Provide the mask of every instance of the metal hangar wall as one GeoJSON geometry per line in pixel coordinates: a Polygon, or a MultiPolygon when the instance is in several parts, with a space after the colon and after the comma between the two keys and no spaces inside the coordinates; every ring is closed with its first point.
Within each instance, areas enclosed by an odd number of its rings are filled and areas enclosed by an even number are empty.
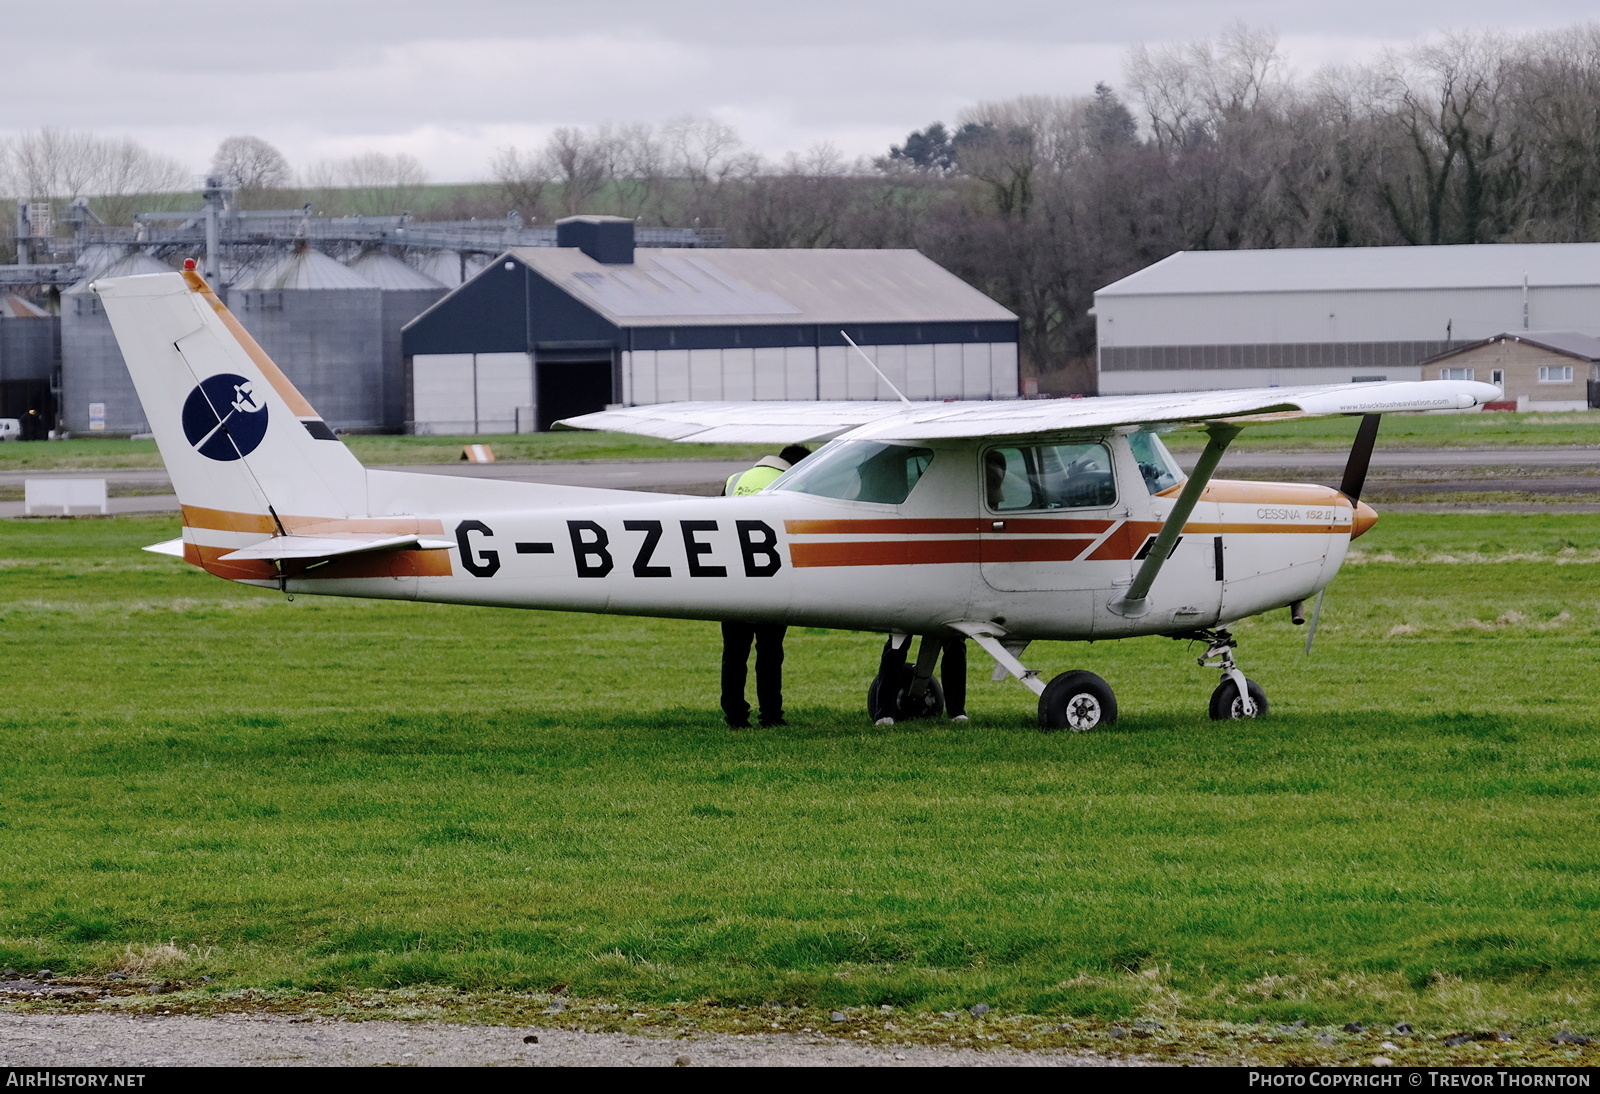
{"type": "Polygon", "coordinates": [[[1425,378],[1421,362],[1452,349],[1509,331],[1555,330],[1600,336],[1600,243],[1576,243],[1179,252],[1095,293],[1100,393],[1119,394],[1425,378]]]}

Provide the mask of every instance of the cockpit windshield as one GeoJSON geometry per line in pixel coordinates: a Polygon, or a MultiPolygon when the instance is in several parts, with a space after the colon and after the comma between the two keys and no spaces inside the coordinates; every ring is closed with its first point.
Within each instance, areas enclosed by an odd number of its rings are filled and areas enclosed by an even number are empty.
{"type": "Polygon", "coordinates": [[[834,442],[808,457],[777,481],[770,489],[777,491],[791,491],[823,497],[882,504],[901,504],[931,463],[934,454],[932,449],[859,440],[834,442]]]}
{"type": "Polygon", "coordinates": [[[1186,476],[1158,436],[1154,432],[1142,431],[1130,435],[1130,446],[1149,493],[1154,494],[1182,482],[1186,476]]]}

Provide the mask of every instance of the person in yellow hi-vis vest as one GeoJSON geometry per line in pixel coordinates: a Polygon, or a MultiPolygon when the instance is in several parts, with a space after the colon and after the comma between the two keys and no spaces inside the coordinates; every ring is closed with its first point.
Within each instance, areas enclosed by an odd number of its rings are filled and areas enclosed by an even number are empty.
{"type": "MultiPolygon", "coordinates": [[[[724,621],[721,625],[723,641],[721,680],[721,705],[727,724],[732,728],[749,728],[751,708],[745,698],[749,654],[753,642],[756,650],[756,689],[759,708],[759,725],[764,728],[787,725],[783,715],[782,686],[783,643],[787,628],[783,625],[724,621]]],[[[724,489],[724,496],[742,496],[758,493],[810,453],[803,445],[789,445],[776,456],[764,457],[748,470],[729,476],[724,489]]]]}

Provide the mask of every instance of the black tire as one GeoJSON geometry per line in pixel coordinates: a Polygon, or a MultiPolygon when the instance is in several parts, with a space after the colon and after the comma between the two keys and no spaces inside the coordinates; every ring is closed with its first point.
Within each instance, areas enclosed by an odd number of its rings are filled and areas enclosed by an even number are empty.
{"type": "Polygon", "coordinates": [[[1048,732],[1063,729],[1083,732],[1115,723],[1118,713],[1116,699],[1110,687],[1104,679],[1091,672],[1075,670],[1058,675],[1049,682],[1039,700],[1038,715],[1040,730],[1048,732]]]}
{"type": "MultiPolygon", "coordinates": [[[[931,678],[927,681],[927,687],[918,701],[914,702],[909,698],[909,690],[915,673],[910,665],[902,670],[900,685],[893,703],[889,705],[890,715],[897,721],[937,718],[943,711],[944,705],[942,689],[937,679],[931,678]]],[[[868,689],[868,708],[869,714],[879,710],[879,693],[881,685],[881,676],[875,676],[868,689]]]]}
{"type": "MultiPolygon", "coordinates": [[[[1243,718],[1237,686],[1231,677],[1225,677],[1211,696],[1209,711],[1212,720],[1235,720],[1243,718]]],[[[1267,699],[1263,691],[1255,681],[1246,679],[1247,692],[1255,708],[1254,718],[1266,717],[1269,708],[1267,699]]]]}

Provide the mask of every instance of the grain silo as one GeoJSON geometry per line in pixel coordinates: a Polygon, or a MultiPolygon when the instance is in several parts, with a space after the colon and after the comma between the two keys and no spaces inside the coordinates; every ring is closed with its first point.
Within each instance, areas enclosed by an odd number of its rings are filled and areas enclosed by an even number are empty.
{"type": "Polygon", "coordinates": [[[313,249],[303,247],[247,271],[247,278],[232,285],[228,294],[229,308],[333,429],[372,430],[399,428],[398,420],[385,420],[381,290],[343,265],[313,249]]]}
{"type": "Polygon", "coordinates": [[[349,268],[381,290],[381,323],[383,338],[382,395],[386,428],[396,428],[405,418],[406,389],[402,348],[402,327],[432,305],[448,292],[444,285],[392,255],[379,251],[370,251],[349,263],[349,268]]]}
{"type": "Polygon", "coordinates": [[[61,292],[62,405],[58,411],[63,428],[73,433],[90,432],[139,433],[148,431],[147,421],[119,347],[97,295],[88,288],[96,277],[118,277],[172,272],[171,267],[143,252],[132,252],[61,292]]]}
{"type": "Polygon", "coordinates": [[[448,288],[454,288],[483,270],[491,259],[489,255],[441,250],[422,255],[418,264],[422,272],[448,288]]]}

